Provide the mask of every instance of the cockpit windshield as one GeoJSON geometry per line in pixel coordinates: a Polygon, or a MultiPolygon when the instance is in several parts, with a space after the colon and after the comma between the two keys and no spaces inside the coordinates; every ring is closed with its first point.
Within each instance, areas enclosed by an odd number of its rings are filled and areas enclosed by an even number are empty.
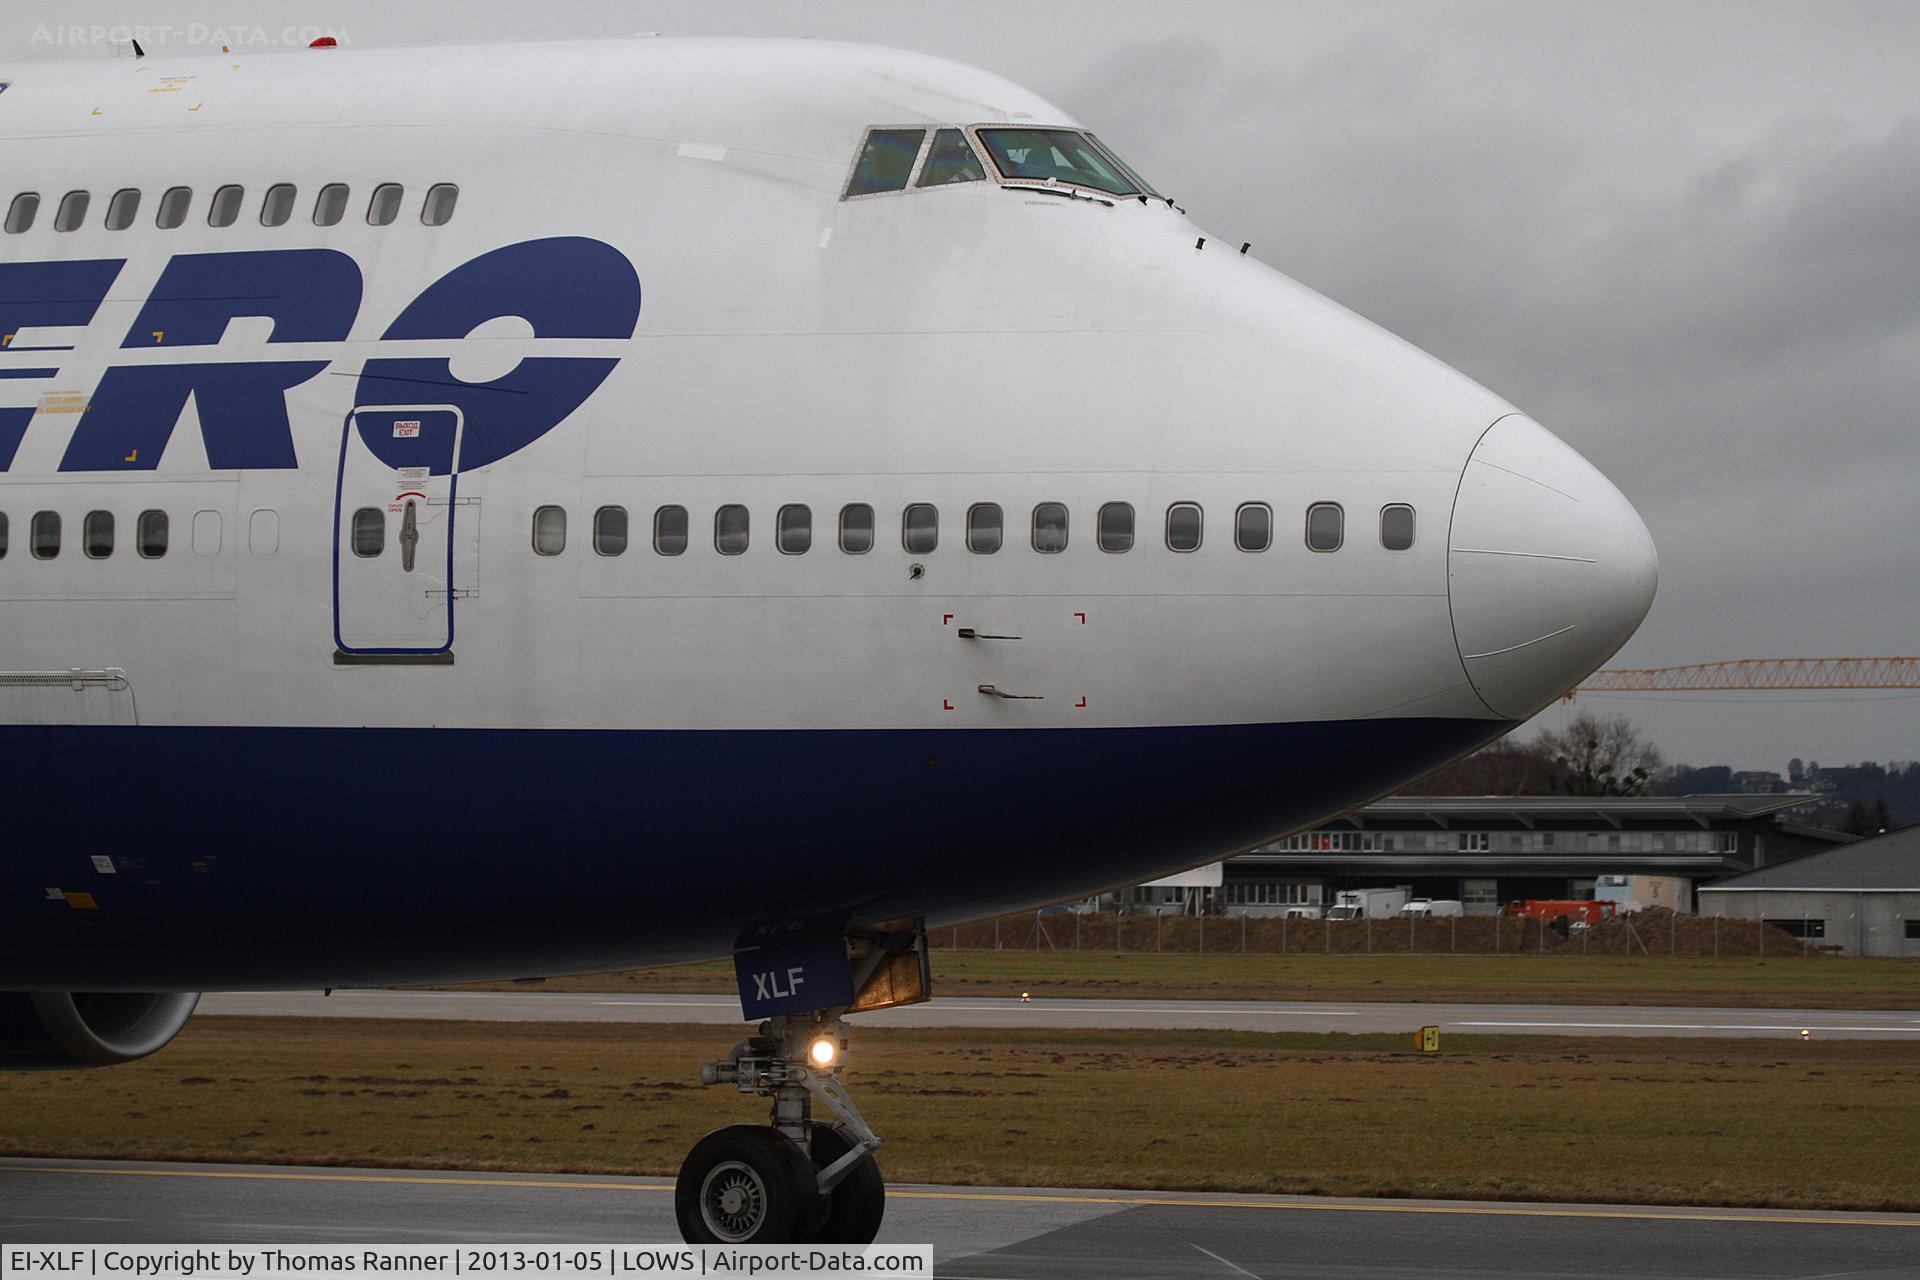
{"type": "Polygon", "coordinates": [[[1068,129],[982,128],[977,134],[1005,179],[1016,181],[1052,181],[1120,196],[1155,194],[1090,135],[1068,129]]]}

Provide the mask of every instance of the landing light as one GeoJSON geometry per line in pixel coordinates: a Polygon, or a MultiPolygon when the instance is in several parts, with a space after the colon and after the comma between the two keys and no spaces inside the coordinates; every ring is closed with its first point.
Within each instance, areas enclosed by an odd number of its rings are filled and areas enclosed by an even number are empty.
{"type": "Polygon", "coordinates": [[[809,1048],[809,1056],[815,1067],[826,1068],[832,1066],[836,1060],[838,1051],[836,1044],[829,1038],[824,1037],[813,1040],[809,1048]]]}

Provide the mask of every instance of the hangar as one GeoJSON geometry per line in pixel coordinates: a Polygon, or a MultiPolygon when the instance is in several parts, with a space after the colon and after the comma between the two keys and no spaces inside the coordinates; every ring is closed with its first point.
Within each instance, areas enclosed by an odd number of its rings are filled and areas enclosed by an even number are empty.
{"type": "Polygon", "coordinates": [[[1761,919],[1805,940],[1807,945],[1850,955],[1920,957],[1920,825],[1888,833],[1725,880],[1699,891],[1702,912],[1744,919],[1761,919]]]}

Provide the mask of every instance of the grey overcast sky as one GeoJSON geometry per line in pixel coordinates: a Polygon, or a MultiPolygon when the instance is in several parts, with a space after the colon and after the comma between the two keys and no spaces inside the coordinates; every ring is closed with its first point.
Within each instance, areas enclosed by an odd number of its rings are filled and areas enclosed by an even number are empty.
{"type": "MultiPolygon", "coordinates": [[[[1424,347],[1511,399],[1595,461],[1641,509],[1661,550],[1662,584],[1652,615],[1613,665],[1653,666],[1743,657],[1920,654],[1920,548],[1914,492],[1920,457],[1920,5],[1908,3],[1334,2],[1185,3],[615,2],[451,4],[14,0],[0,16],[0,59],[109,56],[80,25],[140,24],[164,33],[147,45],[205,50],[225,32],[237,48],[267,48],[310,27],[338,29],[346,44],[661,34],[754,34],[866,40],[975,62],[1040,91],[1094,127],[1206,228],[1424,347]]],[[[1630,714],[1673,760],[1782,770],[1792,755],[1833,763],[1920,757],[1920,699],[1906,693],[1583,699],[1583,707],[1630,714]]]]}

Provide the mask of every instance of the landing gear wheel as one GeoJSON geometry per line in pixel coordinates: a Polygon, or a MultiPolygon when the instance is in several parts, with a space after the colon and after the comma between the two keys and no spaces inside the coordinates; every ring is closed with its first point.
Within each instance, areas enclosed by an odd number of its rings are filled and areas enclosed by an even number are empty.
{"type": "MultiPolygon", "coordinates": [[[[865,1245],[876,1238],[884,1214],[886,1186],[873,1154],[869,1152],[855,1163],[831,1191],[820,1197],[821,1207],[809,1240],[819,1243],[865,1245]]],[[[816,1170],[825,1169],[855,1147],[855,1141],[840,1127],[817,1123],[811,1125],[811,1159],[816,1170]]]]}
{"type": "Polygon", "coordinates": [[[698,1142],[680,1168],[675,1190],[676,1216],[684,1241],[696,1244],[782,1244],[803,1242],[819,1211],[814,1170],[798,1146],[772,1128],[737,1124],[712,1132],[698,1142]]]}

